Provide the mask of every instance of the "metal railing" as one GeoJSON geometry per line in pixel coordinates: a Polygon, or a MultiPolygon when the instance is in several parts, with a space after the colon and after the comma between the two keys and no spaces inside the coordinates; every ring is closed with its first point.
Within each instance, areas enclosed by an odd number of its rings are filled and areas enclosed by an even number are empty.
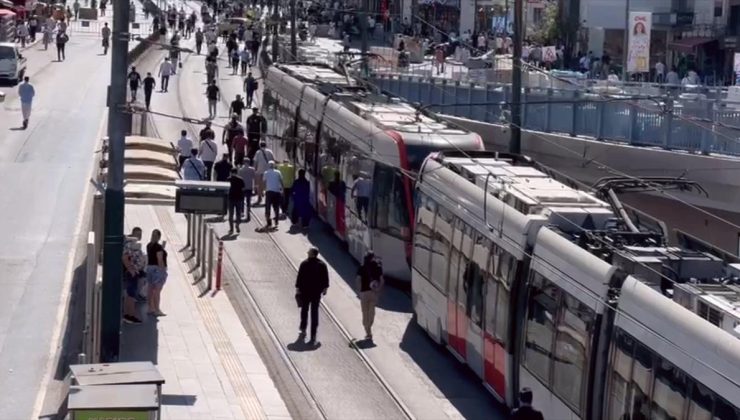
{"type": "MultiPolygon", "coordinates": [[[[642,94],[641,99],[631,99],[627,93],[610,97],[578,90],[525,87],[522,97],[523,129],[587,137],[639,146],[650,146],[673,150],[682,150],[694,153],[740,155],[740,103],[726,100],[722,91],[707,89],[708,94],[659,94],[654,97],[642,94]]],[[[508,123],[511,96],[511,84],[480,84],[446,80],[430,80],[422,78],[382,74],[375,74],[370,81],[387,92],[420,104],[435,112],[490,123],[508,123]]]]}

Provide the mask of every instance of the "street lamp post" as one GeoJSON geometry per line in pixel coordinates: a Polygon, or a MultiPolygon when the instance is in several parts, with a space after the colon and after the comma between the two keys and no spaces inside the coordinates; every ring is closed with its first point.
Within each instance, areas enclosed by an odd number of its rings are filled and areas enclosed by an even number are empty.
{"type": "Polygon", "coordinates": [[[121,311],[121,287],[123,271],[122,262],[123,245],[124,203],[123,183],[125,139],[127,120],[125,112],[127,90],[126,79],[128,66],[129,18],[129,1],[113,1],[112,45],[111,54],[111,81],[108,91],[108,134],[109,140],[107,178],[104,202],[105,210],[104,227],[101,332],[101,362],[114,362],[118,360],[119,354],[121,311]]]}
{"type": "Polygon", "coordinates": [[[522,72],[522,54],[524,29],[523,20],[523,0],[515,0],[514,7],[514,30],[512,66],[512,84],[511,115],[509,152],[516,154],[521,153],[521,125],[522,121],[521,108],[522,72]]]}

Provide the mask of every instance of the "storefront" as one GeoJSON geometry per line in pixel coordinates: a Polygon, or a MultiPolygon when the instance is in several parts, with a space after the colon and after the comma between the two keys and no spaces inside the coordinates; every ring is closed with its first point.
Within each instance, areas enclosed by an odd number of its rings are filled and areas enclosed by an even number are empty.
{"type": "Polygon", "coordinates": [[[459,31],[460,19],[460,0],[419,0],[418,5],[418,16],[422,21],[421,27],[422,35],[428,37],[433,37],[432,26],[435,27],[445,35],[453,32],[457,33],[459,31]]]}

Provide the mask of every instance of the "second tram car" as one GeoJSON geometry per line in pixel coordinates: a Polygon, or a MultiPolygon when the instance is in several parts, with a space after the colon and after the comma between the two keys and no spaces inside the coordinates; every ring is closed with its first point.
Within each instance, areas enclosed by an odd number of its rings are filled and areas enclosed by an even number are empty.
{"type": "Polygon", "coordinates": [[[613,228],[620,223],[607,204],[582,191],[575,190],[547,176],[525,157],[491,153],[438,153],[426,158],[416,184],[419,201],[413,252],[412,297],[418,324],[476,373],[495,397],[513,407],[518,389],[527,386],[534,390],[536,406],[552,419],[738,419],[740,403],[740,341],[664,296],[660,289],[662,276],[667,273],[676,281],[719,281],[728,275],[722,261],[707,253],[663,246],[660,235],[650,232],[622,232],[613,228]]]}
{"type": "Polygon", "coordinates": [[[413,194],[416,173],[427,155],[434,151],[453,149],[473,151],[484,149],[480,135],[456,128],[432,115],[421,112],[398,98],[379,93],[321,64],[285,64],[267,67],[262,109],[268,120],[268,135],[281,160],[288,159],[299,168],[305,168],[312,188],[311,199],[319,217],[330,225],[338,237],[347,243],[350,253],[359,261],[368,249],[373,249],[382,260],[386,274],[399,280],[410,281],[411,245],[414,226],[415,202],[413,194]],[[358,179],[370,187],[369,203],[357,199],[357,189],[353,188],[358,179]]]}

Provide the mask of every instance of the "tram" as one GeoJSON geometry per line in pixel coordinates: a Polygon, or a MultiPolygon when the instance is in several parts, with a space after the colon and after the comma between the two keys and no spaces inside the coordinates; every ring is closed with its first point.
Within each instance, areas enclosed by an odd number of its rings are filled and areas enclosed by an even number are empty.
{"type": "Polygon", "coordinates": [[[673,301],[660,286],[666,273],[676,282],[738,282],[726,264],[711,253],[666,246],[659,233],[626,231],[609,204],[551,178],[527,157],[489,152],[473,153],[440,152],[430,155],[421,166],[416,184],[418,204],[413,248],[412,299],[418,325],[481,378],[484,385],[500,401],[514,407],[517,391],[525,386],[533,389],[536,407],[553,419],[739,419],[740,413],[740,340],[673,301]]]}
{"type": "Polygon", "coordinates": [[[368,249],[373,249],[382,260],[386,275],[409,283],[415,200],[413,196],[415,175],[428,153],[445,149],[475,151],[484,150],[480,135],[459,129],[429,113],[423,112],[395,97],[389,96],[321,64],[274,64],[265,69],[262,111],[268,121],[268,135],[277,158],[291,160],[299,168],[305,168],[311,185],[311,201],[319,217],[329,225],[340,239],[346,242],[353,257],[360,261],[368,249]],[[371,183],[371,192],[366,207],[356,199],[357,190],[353,188],[357,180],[371,183]]]}

